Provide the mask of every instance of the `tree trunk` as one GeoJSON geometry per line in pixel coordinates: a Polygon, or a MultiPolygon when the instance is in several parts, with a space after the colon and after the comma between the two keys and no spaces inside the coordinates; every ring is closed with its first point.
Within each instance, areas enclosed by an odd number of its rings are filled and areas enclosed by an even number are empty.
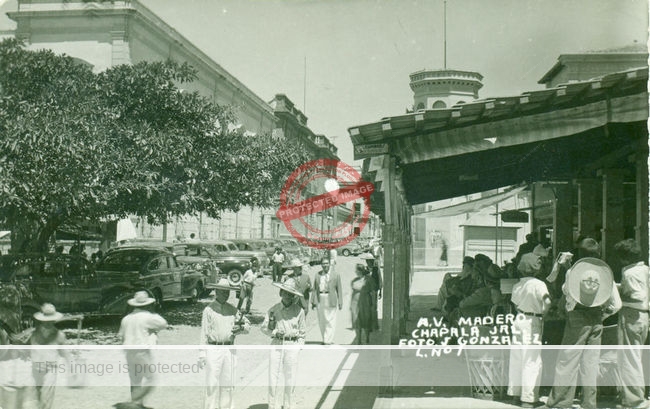
{"type": "Polygon", "coordinates": [[[32,242],[30,247],[30,251],[37,252],[48,252],[49,248],[49,242],[51,238],[54,234],[56,230],[61,224],[64,220],[59,216],[52,216],[46,223],[38,232],[36,239],[32,242]]]}

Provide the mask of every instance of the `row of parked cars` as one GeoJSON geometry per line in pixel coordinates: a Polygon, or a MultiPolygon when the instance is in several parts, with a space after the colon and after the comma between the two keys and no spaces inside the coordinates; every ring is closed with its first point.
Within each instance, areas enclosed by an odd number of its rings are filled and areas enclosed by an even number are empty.
{"type": "Polygon", "coordinates": [[[60,312],[81,313],[92,315],[122,315],[128,311],[127,301],[137,290],[145,290],[161,304],[166,301],[179,300],[194,301],[209,292],[214,284],[221,278],[225,278],[234,286],[240,285],[244,272],[251,267],[251,260],[256,259],[263,273],[270,270],[270,256],[278,245],[286,254],[285,269],[295,257],[312,264],[320,261],[322,253],[307,251],[295,241],[259,240],[230,240],[172,243],[148,241],[130,242],[109,250],[104,257],[95,264],[88,262],[84,257],[66,254],[9,254],[0,256],[0,285],[15,285],[21,293],[23,319],[28,322],[43,302],[52,302],[60,312]]]}

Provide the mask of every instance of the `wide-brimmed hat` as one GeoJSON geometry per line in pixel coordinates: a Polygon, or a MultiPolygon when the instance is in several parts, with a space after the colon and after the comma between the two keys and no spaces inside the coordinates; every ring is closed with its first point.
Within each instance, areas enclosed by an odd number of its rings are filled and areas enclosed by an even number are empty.
{"type": "Polygon", "coordinates": [[[549,256],[548,255],[548,251],[543,245],[539,244],[534,247],[533,252],[536,256],[545,257],[549,256]]]}
{"type": "Polygon", "coordinates": [[[59,321],[64,315],[59,312],[57,312],[54,305],[50,303],[44,303],[41,307],[41,311],[34,313],[34,319],[44,322],[51,321],[59,321]]]}
{"type": "Polygon", "coordinates": [[[360,256],[360,259],[365,260],[374,260],[375,258],[372,253],[366,252],[360,256]]]}
{"type": "Polygon", "coordinates": [[[304,263],[298,258],[293,258],[290,262],[289,268],[291,269],[296,268],[300,268],[304,267],[304,263]]]}
{"type": "Polygon", "coordinates": [[[283,283],[277,283],[275,282],[271,284],[283,290],[298,296],[304,297],[304,293],[303,295],[297,288],[297,285],[295,280],[291,278],[287,278],[283,283]]]}
{"type": "Polygon", "coordinates": [[[220,290],[237,290],[240,288],[236,287],[233,287],[228,280],[228,279],[224,278],[220,278],[215,284],[211,285],[210,286],[211,289],[220,290]]]}
{"type": "Polygon", "coordinates": [[[134,296],[134,297],[128,300],[127,303],[132,306],[137,307],[144,306],[152,304],[156,302],[155,298],[150,297],[147,291],[137,291],[134,296]]]}
{"type": "Polygon", "coordinates": [[[520,273],[528,275],[528,274],[535,273],[539,272],[541,268],[541,261],[539,256],[533,253],[527,253],[522,256],[518,265],[517,264],[517,269],[520,273]]]}
{"type": "Polygon", "coordinates": [[[611,296],[613,285],[613,273],[609,266],[602,260],[595,258],[582,258],[575,263],[567,272],[566,279],[567,288],[569,295],[582,305],[588,307],[595,307],[603,305],[611,296]]]}

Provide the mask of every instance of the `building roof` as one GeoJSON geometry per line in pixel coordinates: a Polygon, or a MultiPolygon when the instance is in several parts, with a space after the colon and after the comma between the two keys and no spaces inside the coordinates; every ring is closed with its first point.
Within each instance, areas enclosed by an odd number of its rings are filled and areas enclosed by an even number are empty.
{"type": "Polygon", "coordinates": [[[607,58],[620,60],[622,56],[631,59],[637,59],[647,61],[644,63],[640,63],[639,66],[647,65],[648,49],[645,44],[635,43],[621,47],[599,50],[592,50],[579,53],[562,54],[558,58],[558,60],[550,70],[542,76],[538,83],[545,84],[551,81],[565,66],[569,61],[583,61],[587,59],[594,59],[607,58]]]}
{"type": "Polygon", "coordinates": [[[54,3],[45,4],[26,2],[19,4],[15,1],[10,1],[4,6],[11,7],[6,13],[12,20],[16,21],[22,18],[29,18],[48,17],[60,15],[64,16],[85,15],[91,14],[96,16],[107,15],[112,15],[128,17],[133,16],[148,27],[169,37],[178,43],[199,61],[207,66],[217,75],[223,78],[234,86],[240,93],[270,116],[274,115],[273,110],[267,103],[239,80],[211,58],[175,29],[137,0],[124,0],[102,3],[77,3],[62,1],[58,4],[54,3]]]}
{"type": "MultiPolygon", "coordinates": [[[[647,141],[648,96],[647,92],[648,68],[644,67],[608,74],[596,79],[559,85],[554,88],[525,92],[517,96],[483,99],[445,109],[420,110],[413,113],[385,118],[373,123],[351,127],[348,131],[355,149],[355,159],[369,158],[387,152],[397,158],[408,203],[414,205],[549,177],[566,177],[575,173],[579,166],[596,161],[607,153],[625,148],[633,154],[636,146],[630,148],[632,141],[647,141]],[[634,122],[634,131],[624,126],[634,122]],[[601,129],[608,124],[608,132],[601,129]]],[[[381,183],[381,171],[366,160],[364,164],[364,179],[381,183]]]]}

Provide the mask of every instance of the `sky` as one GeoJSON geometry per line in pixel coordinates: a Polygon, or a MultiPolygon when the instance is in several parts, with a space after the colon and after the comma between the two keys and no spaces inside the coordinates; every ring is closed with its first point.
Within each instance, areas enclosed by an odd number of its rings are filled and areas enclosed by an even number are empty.
{"type": "MultiPolygon", "coordinates": [[[[270,101],[276,93],[284,93],[307,115],[309,127],[317,134],[325,134],[338,148],[341,159],[349,163],[354,159],[347,128],[376,121],[384,117],[404,114],[413,104],[413,96],[409,86],[409,74],[417,70],[443,68],[443,0],[140,0],[144,4],[238,79],[265,101],[270,101]]],[[[447,68],[476,71],[484,76],[480,97],[508,96],[543,87],[536,82],[556,63],[559,54],[614,48],[629,45],[636,41],[646,44],[648,31],[648,0],[447,0],[447,68]]]]}

